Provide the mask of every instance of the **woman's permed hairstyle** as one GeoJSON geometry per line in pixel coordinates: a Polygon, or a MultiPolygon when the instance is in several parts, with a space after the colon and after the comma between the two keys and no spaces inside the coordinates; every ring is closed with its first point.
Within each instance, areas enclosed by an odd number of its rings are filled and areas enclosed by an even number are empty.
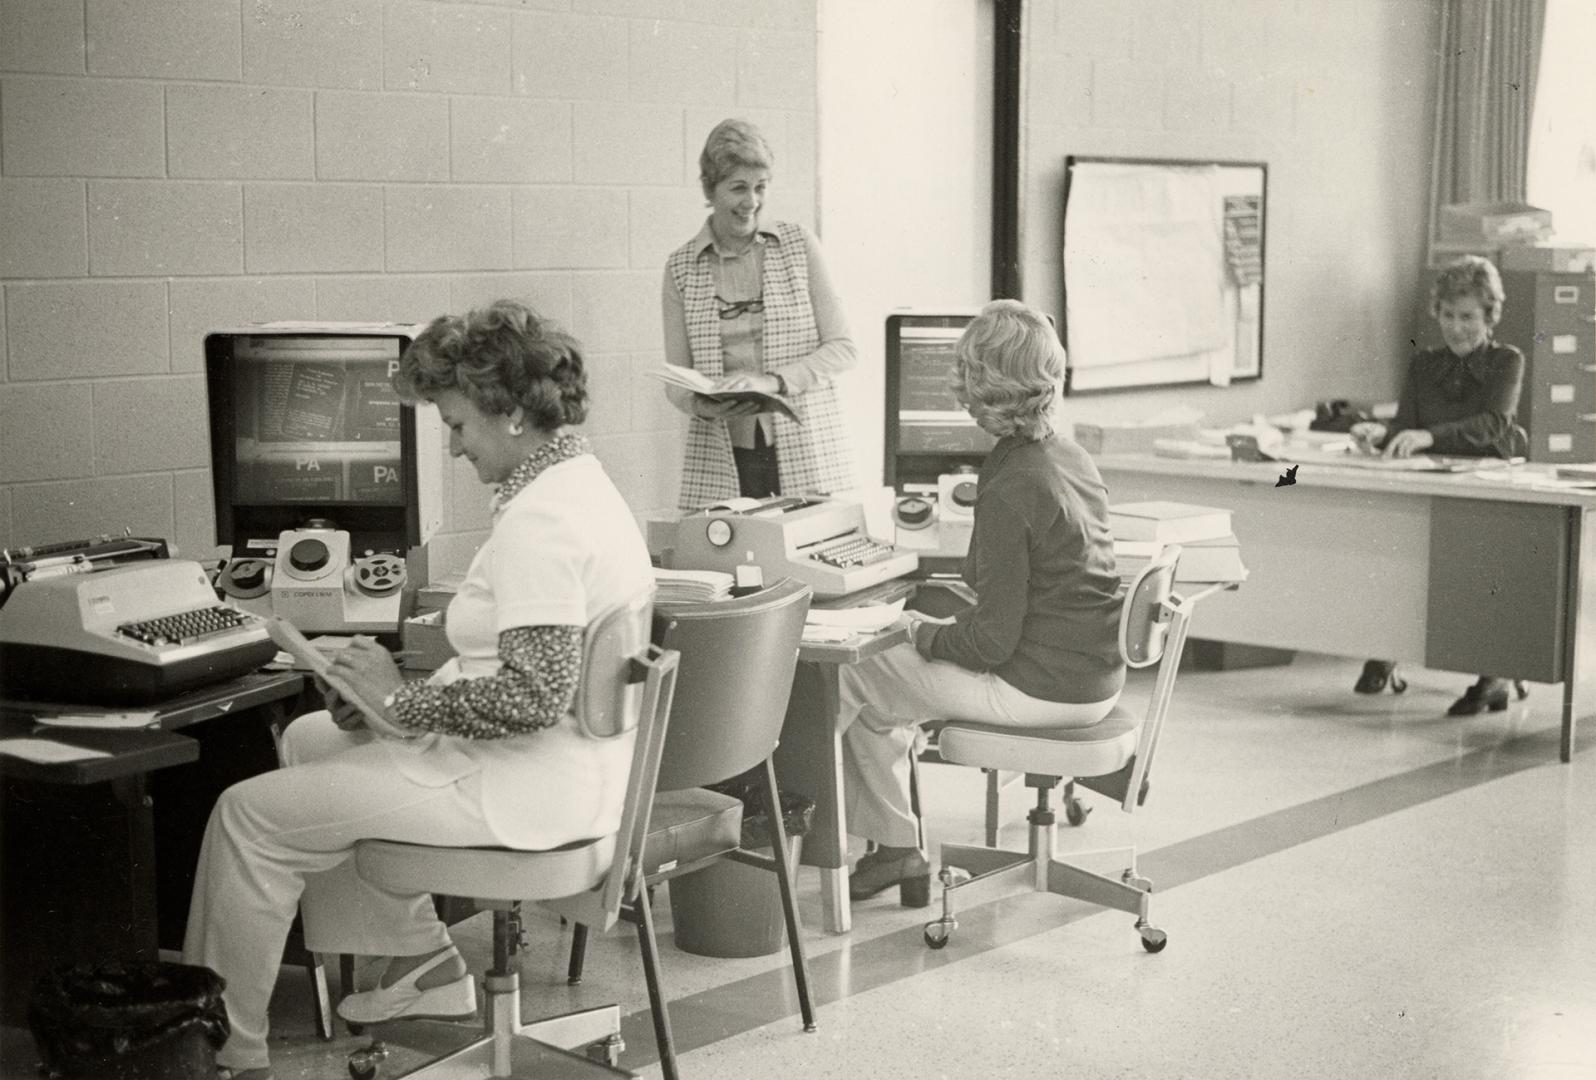
{"type": "Polygon", "coordinates": [[[997,300],[986,305],[960,336],[955,349],[954,394],[982,429],[997,437],[1016,436],[1036,441],[1054,434],[1054,413],[1064,374],[1064,351],[1046,316],[1015,300],[997,300]]]}
{"type": "Polygon", "coordinates": [[[699,159],[701,184],[706,198],[712,198],[715,187],[737,168],[773,169],[774,155],[760,131],[749,121],[737,118],[722,120],[709,133],[699,159]]]}
{"type": "Polygon", "coordinates": [[[448,315],[435,318],[404,351],[393,381],[398,392],[407,400],[434,400],[442,391],[458,390],[486,415],[510,415],[518,405],[524,409],[528,423],[545,433],[567,425],[579,424],[586,418],[588,398],[584,366],[577,342],[519,301],[500,300],[462,316],[448,315]]]}
{"type": "Polygon", "coordinates": [[[1500,320],[1505,294],[1498,270],[1488,259],[1468,254],[1442,268],[1431,288],[1431,315],[1438,316],[1440,302],[1472,297],[1480,301],[1488,326],[1494,326],[1500,320]]]}

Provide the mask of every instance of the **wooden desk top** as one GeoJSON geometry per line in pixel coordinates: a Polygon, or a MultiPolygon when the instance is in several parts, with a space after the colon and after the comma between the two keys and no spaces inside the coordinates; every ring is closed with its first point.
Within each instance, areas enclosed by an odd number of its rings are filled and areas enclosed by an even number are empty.
{"type": "MultiPolygon", "coordinates": [[[[1349,490],[1381,494],[1432,496],[1557,505],[1596,510],[1596,489],[1546,488],[1483,478],[1473,473],[1410,472],[1328,463],[1310,459],[1301,463],[1296,474],[1297,487],[1349,490]]],[[[1101,471],[1209,479],[1271,488],[1290,462],[1240,462],[1217,460],[1167,458],[1142,454],[1096,455],[1093,460],[1101,471]]],[[[1513,472],[1551,478],[1550,466],[1528,464],[1499,467],[1503,473],[1513,472]]]]}

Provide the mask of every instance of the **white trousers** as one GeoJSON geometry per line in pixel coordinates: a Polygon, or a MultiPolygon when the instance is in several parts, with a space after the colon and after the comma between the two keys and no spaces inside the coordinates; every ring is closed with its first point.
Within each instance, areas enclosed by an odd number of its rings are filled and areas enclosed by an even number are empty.
{"type": "Polygon", "coordinates": [[[350,857],[357,840],[379,838],[445,846],[499,845],[483,819],[475,774],[441,787],[424,787],[406,779],[370,734],[339,731],[325,711],[299,717],[285,730],[282,769],[242,781],[223,792],[212,812],[201,849],[187,925],[183,961],[208,967],[223,976],[231,1036],[217,1056],[217,1064],[239,1070],[267,1066],[268,1010],[290,924],[302,903],[306,945],[311,951],[376,956],[415,956],[450,944],[428,894],[393,894],[363,880],[350,857]]]}
{"type": "Polygon", "coordinates": [[[837,719],[842,735],[847,832],[894,848],[918,846],[919,829],[910,802],[910,760],[918,725],[933,720],[961,720],[1018,727],[1086,727],[1103,719],[1118,701],[1118,693],[1106,701],[1084,704],[1050,702],[1029,696],[992,673],[975,672],[946,661],[926,661],[911,644],[902,644],[854,665],[843,665],[839,671],[840,706],[837,719]]]}

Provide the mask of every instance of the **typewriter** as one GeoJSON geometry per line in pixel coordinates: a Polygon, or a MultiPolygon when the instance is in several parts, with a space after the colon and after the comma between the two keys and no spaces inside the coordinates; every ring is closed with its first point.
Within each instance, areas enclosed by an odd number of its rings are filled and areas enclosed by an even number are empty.
{"type": "Polygon", "coordinates": [[[767,583],[788,575],[811,586],[817,596],[834,596],[851,593],[912,572],[918,567],[918,555],[866,535],[863,507],[859,503],[814,496],[779,496],[762,500],[742,499],[705,508],[678,521],[670,556],[670,568],[734,572],[739,565],[759,565],[767,583]]]}
{"type": "Polygon", "coordinates": [[[7,551],[6,587],[0,612],[0,687],[13,698],[113,704],[143,704],[248,672],[273,659],[277,651],[260,616],[220,603],[205,569],[196,561],[159,557],[147,550],[139,558],[120,541],[116,554],[96,560],[88,547],[71,551],[35,549],[22,558],[7,551]]]}

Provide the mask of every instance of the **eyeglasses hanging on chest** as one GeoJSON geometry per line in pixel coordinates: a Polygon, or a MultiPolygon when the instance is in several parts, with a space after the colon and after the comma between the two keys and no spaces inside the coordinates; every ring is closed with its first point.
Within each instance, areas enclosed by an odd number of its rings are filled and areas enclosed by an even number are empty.
{"type": "Polygon", "coordinates": [[[718,307],[719,318],[723,320],[729,320],[737,318],[744,314],[762,314],[765,307],[762,296],[748,300],[738,301],[729,301],[716,294],[714,299],[718,307]]]}

